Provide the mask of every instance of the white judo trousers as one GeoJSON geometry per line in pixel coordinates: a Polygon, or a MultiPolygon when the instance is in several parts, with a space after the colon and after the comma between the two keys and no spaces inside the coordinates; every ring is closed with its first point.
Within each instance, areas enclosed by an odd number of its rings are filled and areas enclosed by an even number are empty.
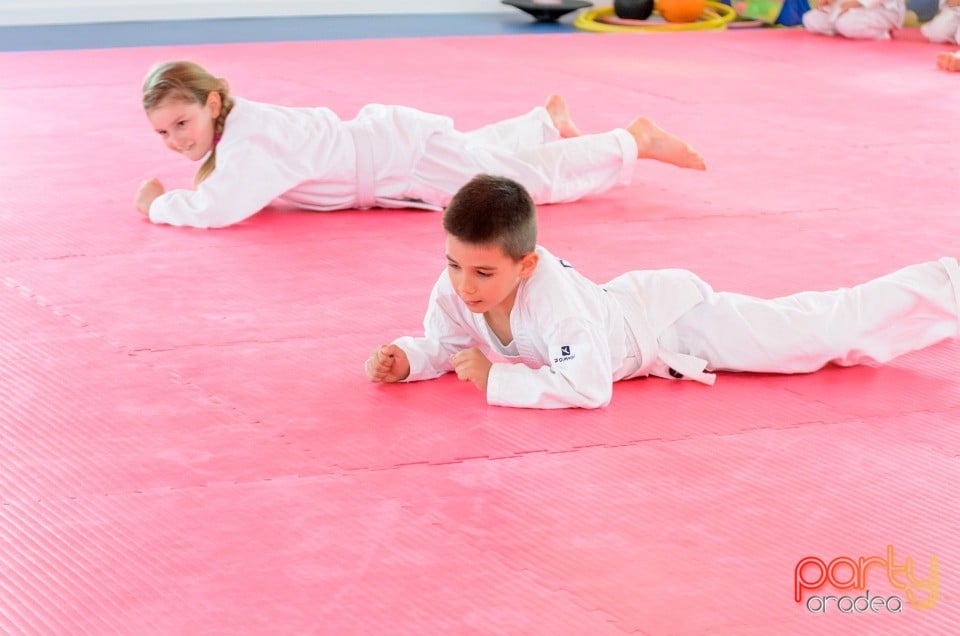
{"type": "Polygon", "coordinates": [[[430,190],[422,198],[445,206],[460,187],[475,176],[482,173],[511,178],[524,186],[536,204],[568,202],[590,195],[604,192],[615,186],[629,184],[638,153],[636,141],[625,129],[562,139],[544,107],[538,107],[523,115],[467,132],[452,130],[431,136],[427,141],[423,155],[414,168],[412,177],[418,187],[430,190]]]}
{"type": "Polygon", "coordinates": [[[854,287],[824,292],[809,291],[769,300],[729,292],[714,292],[706,282],[696,279],[705,300],[683,315],[660,338],[661,347],[707,361],[707,370],[782,373],[809,373],[831,363],[843,366],[884,363],[902,354],[920,349],[960,334],[960,270],[954,258],[944,258],[937,261],[914,265],[854,287]]]}
{"type": "Polygon", "coordinates": [[[816,8],[806,12],[802,17],[804,28],[811,32],[823,35],[839,35],[853,39],[890,39],[890,32],[902,26],[906,12],[905,0],[887,0],[881,3],[873,1],[864,3],[865,6],[841,12],[839,0],[836,4],[823,10],[816,8]]]}
{"type": "Polygon", "coordinates": [[[931,20],[921,26],[921,32],[929,41],[937,43],[960,43],[960,7],[948,7],[946,0],[941,0],[939,4],[939,13],[931,20]]]}

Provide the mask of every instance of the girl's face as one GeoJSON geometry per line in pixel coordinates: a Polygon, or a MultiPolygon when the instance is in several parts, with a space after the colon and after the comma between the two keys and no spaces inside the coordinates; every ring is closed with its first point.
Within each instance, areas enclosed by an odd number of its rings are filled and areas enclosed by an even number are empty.
{"type": "Polygon", "coordinates": [[[218,93],[210,92],[205,105],[173,98],[162,101],[157,107],[147,112],[148,119],[167,147],[193,161],[198,161],[207,155],[214,147],[214,122],[220,113],[221,101],[218,93]]]}

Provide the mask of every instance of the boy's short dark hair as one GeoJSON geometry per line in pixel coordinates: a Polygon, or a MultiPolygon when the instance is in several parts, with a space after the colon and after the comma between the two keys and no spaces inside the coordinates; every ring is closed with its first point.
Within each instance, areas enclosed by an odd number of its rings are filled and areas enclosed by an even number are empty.
{"type": "Polygon", "coordinates": [[[506,255],[517,261],[535,249],[537,237],[537,221],[536,208],[530,195],[522,185],[508,178],[482,174],[473,178],[457,192],[443,214],[443,226],[447,233],[463,242],[478,245],[500,245],[506,255]]]}

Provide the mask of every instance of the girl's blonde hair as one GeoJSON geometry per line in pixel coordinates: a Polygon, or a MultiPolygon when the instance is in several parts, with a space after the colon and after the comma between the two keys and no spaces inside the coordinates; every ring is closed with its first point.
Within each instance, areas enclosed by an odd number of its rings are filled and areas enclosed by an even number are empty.
{"type": "MultiPolygon", "coordinates": [[[[160,106],[167,100],[177,100],[205,105],[211,92],[216,92],[220,95],[221,105],[220,113],[214,124],[215,143],[223,133],[226,119],[235,102],[229,95],[229,87],[225,79],[215,77],[197,64],[187,61],[174,61],[159,64],[151,69],[143,82],[142,107],[148,112],[160,106]]],[[[216,163],[216,142],[212,151],[195,176],[195,184],[199,184],[214,171],[216,163]]]]}

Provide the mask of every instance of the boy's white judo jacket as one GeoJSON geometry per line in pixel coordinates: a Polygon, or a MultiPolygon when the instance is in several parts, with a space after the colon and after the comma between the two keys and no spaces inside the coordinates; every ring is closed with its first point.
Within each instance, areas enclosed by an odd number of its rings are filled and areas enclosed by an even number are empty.
{"type": "MultiPolygon", "coordinates": [[[[706,361],[662,349],[657,337],[683,314],[704,299],[693,274],[680,269],[627,273],[604,285],[597,285],[538,245],[539,263],[531,276],[521,281],[510,317],[511,330],[519,355],[507,363],[495,362],[490,371],[487,387],[487,403],[504,406],[544,408],[599,408],[610,403],[614,381],[651,374],[667,378],[685,377],[712,384],[715,376],[704,372],[706,361]]],[[[407,381],[431,379],[453,370],[450,355],[472,346],[487,351],[500,349],[482,314],[471,313],[455,292],[445,271],[433,287],[424,323],[425,337],[402,337],[393,342],[407,353],[411,369],[407,381]]]]}

